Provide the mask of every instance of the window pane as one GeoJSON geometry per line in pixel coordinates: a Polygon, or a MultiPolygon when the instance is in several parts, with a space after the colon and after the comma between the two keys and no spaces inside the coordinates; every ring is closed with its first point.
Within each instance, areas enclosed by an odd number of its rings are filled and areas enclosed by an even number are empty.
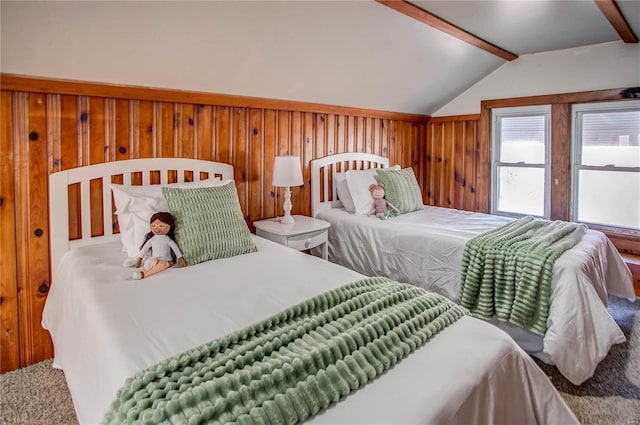
{"type": "Polygon", "coordinates": [[[544,182],[545,172],[544,168],[502,167],[498,167],[499,176],[498,211],[540,216],[544,216],[544,182]]]}
{"type": "Polygon", "coordinates": [[[543,164],[545,161],[545,119],[544,115],[538,115],[534,116],[508,117],[502,117],[500,123],[500,162],[515,163],[522,162],[530,164],[543,164]]]}
{"type": "Polygon", "coordinates": [[[582,118],[582,147],[581,164],[597,166],[612,165],[626,167],[640,167],[640,111],[611,111],[609,112],[597,112],[589,113],[585,112],[582,118]]]}
{"type": "Polygon", "coordinates": [[[629,228],[640,229],[640,173],[593,170],[579,170],[579,187],[577,215],[577,220],[588,222],[629,228]]]}

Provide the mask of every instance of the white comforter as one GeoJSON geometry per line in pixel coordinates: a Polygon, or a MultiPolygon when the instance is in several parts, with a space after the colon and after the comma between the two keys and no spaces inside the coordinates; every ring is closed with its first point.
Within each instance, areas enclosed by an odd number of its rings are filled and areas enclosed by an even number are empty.
{"type": "MultiPolygon", "coordinates": [[[[459,300],[461,262],[465,244],[470,238],[509,222],[511,218],[444,208],[425,206],[423,210],[398,216],[384,221],[374,217],[358,216],[337,208],[322,211],[316,216],[331,223],[329,238],[329,260],[370,276],[387,276],[393,279],[414,284],[444,295],[455,301],[459,300]]],[[[607,311],[607,294],[633,299],[634,295],[631,274],[615,248],[603,233],[589,230],[581,242],[558,258],[553,269],[551,301],[546,333],[543,340],[534,334],[504,322],[493,321],[508,332],[525,349],[548,363],[555,364],[563,375],[577,386],[592,376],[598,363],[605,357],[612,345],[626,341],[624,335],[607,311]]]]}
{"type": "MultiPolygon", "coordinates": [[[[182,268],[174,268],[140,281],[130,280],[131,269],[123,268],[119,244],[112,243],[79,248],[66,254],[57,273],[45,306],[42,325],[50,331],[55,347],[54,365],[64,370],[80,422],[84,424],[98,423],[126,378],[158,361],[246,326],[321,292],[364,277],[358,273],[255,237],[259,252],[182,268]]],[[[474,423],[565,424],[578,423],[547,378],[525,353],[503,332],[479,320],[465,317],[452,325],[385,374],[311,420],[318,424],[474,423]]]]}

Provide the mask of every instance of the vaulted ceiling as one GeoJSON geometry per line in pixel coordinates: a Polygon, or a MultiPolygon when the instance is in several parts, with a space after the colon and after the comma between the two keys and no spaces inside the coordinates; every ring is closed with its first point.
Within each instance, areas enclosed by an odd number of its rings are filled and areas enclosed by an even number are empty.
{"type": "MultiPolygon", "coordinates": [[[[640,1],[588,0],[569,1],[557,0],[545,0],[507,1],[503,0],[461,1],[389,1],[377,0],[381,3],[393,8],[404,4],[415,10],[420,10],[441,20],[450,23],[472,35],[516,56],[577,47],[619,40],[638,43],[636,35],[640,33],[640,1]]],[[[516,58],[503,57],[509,61],[516,58]]]]}
{"type": "Polygon", "coordinates": [[[627,37],[640,34],[640,1],[585,0],[569,1],[550,0],[410,1],[206,1],[140,2],[12,1],[4,0],[0,2],[1,30],[0,70],[4,73],[293,100],[411,113],[431,114],[469,87],[510,60],[522,55],[623,40],[627,37]],[[396,10],[402,8],[414,9],[414,14],[396,10]]]}

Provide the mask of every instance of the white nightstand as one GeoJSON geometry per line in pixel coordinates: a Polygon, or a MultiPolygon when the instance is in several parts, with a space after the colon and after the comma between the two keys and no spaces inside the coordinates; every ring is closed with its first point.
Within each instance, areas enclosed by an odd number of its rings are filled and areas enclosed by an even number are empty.
{"type": "Polygon", "coordinates": [[[281,224],[278,218],[267,219],[259,221],[253,223],[256,228],[257,235],[275,242],[298,250],[307,250],[323,244],[322,256],[326,261],[328,257],[328,230],[330,226],[328,222],[318,219],[300,215],[294,215],[294,224],[281,224]]]}

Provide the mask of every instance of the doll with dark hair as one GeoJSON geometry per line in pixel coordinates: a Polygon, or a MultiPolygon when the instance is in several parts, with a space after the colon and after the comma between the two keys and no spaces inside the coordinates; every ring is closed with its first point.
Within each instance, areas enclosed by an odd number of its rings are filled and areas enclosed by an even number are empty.
{"type": "Polygon", "coordinates": [[[141,279],[152,275],[162,271],[174,265],[176,261],[181,268],[187,265],[179,249],[174,237],[174,231],[175,225],[173,217],[169,212],[159,212],[152,215],[150,221],[150,232],[146,234],[135,267],[137,268],[142,265],[144,268],[133,273],[133,279],[141,279]],[[151,256],[143,262],[149,251],[151,256]]]}

